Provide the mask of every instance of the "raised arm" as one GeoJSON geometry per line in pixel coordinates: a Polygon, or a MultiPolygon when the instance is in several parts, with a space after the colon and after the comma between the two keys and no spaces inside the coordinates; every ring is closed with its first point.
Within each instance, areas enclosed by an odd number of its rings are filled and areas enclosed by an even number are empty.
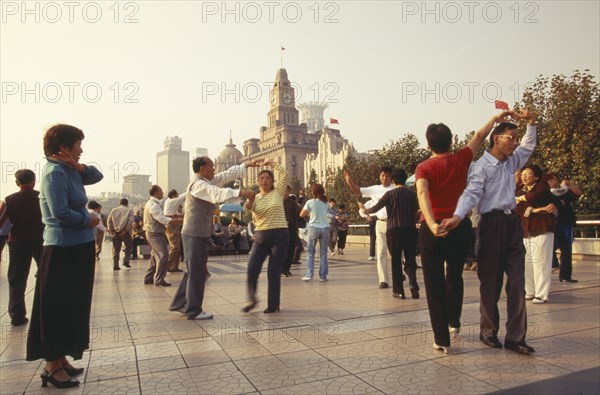
{"type": "Polygon", "coordinates": [[[481,128],[477,131],[467,145],[471,150],[474,156],[478,152],[482,145],[493,128],[495,123],[499,123],[504,121],[506,117],[510,115],[514,115],[514,111],[504,111],[499,114],[494,116],[481,128]]]}
{"type": "Polygon", "coordinates": [[[353,182],[347,170],[344,170],[344,178],[349,188],[354,194],[358,196],[362,196],[360,189],[360,187],[353,182]]]}

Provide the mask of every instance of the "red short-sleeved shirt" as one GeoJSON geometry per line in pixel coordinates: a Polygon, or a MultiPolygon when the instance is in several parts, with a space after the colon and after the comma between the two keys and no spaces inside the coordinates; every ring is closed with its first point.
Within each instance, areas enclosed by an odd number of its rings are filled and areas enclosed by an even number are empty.
{"type": "MultiPolygon", "coordinates": [[[[466,147],[453,154],[443,156],[430,158],[420,163],[416,168],[415,179],[427,179],[429,186],[429,194],[434,216],[436,220],[441,220],[452,216],[456,208],[458,200],[466,186],[468,170],[471,162],[473,158],[473,154],[470,148],[466,147]]],[[[421,220],[425,219],[422,215],[421,220]]]]}

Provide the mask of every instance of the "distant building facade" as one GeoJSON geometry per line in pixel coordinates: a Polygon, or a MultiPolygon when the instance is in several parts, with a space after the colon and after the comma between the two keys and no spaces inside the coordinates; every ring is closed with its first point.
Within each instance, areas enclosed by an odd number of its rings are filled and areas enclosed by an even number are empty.
{"type": "Polygon", "coordinates": [[[195,152],[195,156],[192,160],[198,157],[205,157],[209,156],[208,153],[208,149],[206,148],[201,148],[197,147],[195,152]]]}
{"type": "Polygon", "coordinates": [[[176,136],[172,137],[167,137],[164,142],[164,150],[157,154],[157,183],[163,190],[166,194],[169,190],[175,189],[179,192],[184,191],[189,183],[190,179],[190,156],[188,151],[182,151],[182,139],[176,136]]]}
{"type": "Polygon", "coordinates": [[[147,197],[151,186],[150,179],[150,175],[133,174],[123,177],[122,191],[122,195],[126,197],[135,197],[139,196],[143,197],[147,197]]]}
{"type": "Polygon", "coordinates": [[[325,125],[324,118],[324,111],[329,106],[325,103],[321,103],[310,102],[306,103],[301,103],[297,106],[301,114],[301,118],[300,122],[306,124],[308,133],[315,133],[323,129],[325,125]]]}
{"type": "Polygon", "coordinates": [[[243,155],[236,147],[232,140],[231,133],[230,131],[230,137],[229,142],[221,152],[214,162],[215,166],[215,172],[218,173],[226,170],[230,168],[235,165],[241,164],[243,155]]]}
{"type": "Polygon", "coordinates": [[[317,179],[320,183],[325,183],[327,177],[334,174],[338,169],[343,167],[348,157],[351,156],[359,159],[364,158],[369,154],[362,154],[357,152],[352,144],[346,138],[342,137],[339,130],[326,127],[316,133],[319,137],[318,144],[318,149],[316,153],[308,154],[305,159],[304,164],[304,170],[303,184],[308,186],[311,172],[314,171],[317,179]]]}
{"type": "MultiPolygon", "coordinates": [[[[287,169],[290,180],[296,179],[302,182],[304,171],[304,160],[307,154],[317,153],[317,144],[318,136],[308,133],[307,125],[299,122],[299,113],[295,106],[295,90],[291,85],[286,69],[278,69],[273,87],[270,92],[270,109],[267,115],[267,126],[261,127],[259,131],[260,137],[244,141],[242,162],[246,163],[259,158],[266,158],[274,161],[283,166],[287,169]]],[[[256,185],[257,176],[261,169],[250,167],[244,180],[244,185],[256,185]]]]}

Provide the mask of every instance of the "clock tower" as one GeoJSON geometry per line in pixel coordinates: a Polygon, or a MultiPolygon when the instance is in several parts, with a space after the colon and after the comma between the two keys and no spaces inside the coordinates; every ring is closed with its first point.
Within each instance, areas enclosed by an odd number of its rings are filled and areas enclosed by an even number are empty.
{"type": "Polygon", "coordinates": [[[288,78],[287,71],[284,69],[279,69],[277,73],[273,87],[270,92],[270,110],[268,114],[268,127],[271,128],[279,124],[288,125],[299,125],[299,113],[295,106],[295,91],[288,78]]]}
{"type": "MultiPolygon", "coordinates": [[[[296,108],[296,102],[295,91],[291,84],[286,70],[281,68],[277,71],[275,80],[270,91],[269,102],[270,107],[267,116],[267,126],[260,128],[260,138],[244,141],[244,164],[255,159],[266,158],[275,161],[287,169],[290,180],[295,179],[302,183],[304,176],[304,159],[307,155],[318,151],[317,143],[319,136],[314,134],[309,134],[305,123],[299,124],[299,112],[296,108]]],[[[250,167],[244,180],[244,185],[255,185],[259,169],[250,167]]]]}

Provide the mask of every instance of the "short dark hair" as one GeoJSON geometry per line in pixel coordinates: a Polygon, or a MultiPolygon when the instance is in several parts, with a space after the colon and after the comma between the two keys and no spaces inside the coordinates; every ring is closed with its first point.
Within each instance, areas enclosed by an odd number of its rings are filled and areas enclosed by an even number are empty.
{"type": "Polygon", "coordinates": [[[90,200],[87,205],[88,209],[95,210],[102,207],[99,203],[94,200],[90,200]]]}
{"type": "Polygon", "coordinates": [[[426,132],[426,139],[429,146],[433,152],[438,154],[445,153],[449,151],[452,143],[452,133],[449,127],[443,123],[435,124],[432,123],[427,127],[426,132]]]}
{"type": "Polygon", "coordinates": [[[402,169],[395,168],[392,172],[391,177],[393,183],[397,185],[404,185],[408,177],[406,171],[402,169]]]}
{"type": "Polygon", "coordinates": [[[382,172],[387,173],[391,173],[393,169],[391,166],[382,166],[380,170],[380,174],[382,172]]]}
{"type": "Polygon", "coordinates": [[[535,164],[526,164],[521,170],[521,172],[526,169],[530,169],[533,172],[534,176],[538,178],[539,179],[542,177],[543,173],[543,171],[540,166],[539,166],[535,164]]]}
{"type": "Polygon", "coordinates": [[[125,206],[129,205],[128,204],[128,199],[124,198],[122,198],[121,200],[120,198],[119,204],[125,206]]]}
{"type": "Polygon", "coordinates": [[[496,126],[493,130],[490,135],[489,139],[490,143],[490,147],[491,149],[495,145],[494,140],[494,136],[499,135],[503,133],[507,130],[515,130],[519,128],[516,124],[508,122],[503,122],[496,126]]]}
{"type": "Polygon", "coordinates": [[[177,190],[173,189],[172,190],[168,192],[168,198],[173,198],[177,196],[178,194],[177,190]]]}
{"type": "Polygon", "coordinates": [[[43,147],[45,156],[49,157],[54,154],[58,154],[62,145],[71,149],[76,142],[84,139],[84,133],[79,129],[73,126],[64,124],[58,124],[49,128],[46,132],[43,139],[43,147]]]}
{"type": "MultiPolygon", "coordinates": [[[[272,171],[268,170],[262,170],[258,175],[259,179],[261,175],[266,173],[269,174],[270,177],[273,182],[275,181],[274,174],[272,171]]],[[[273,190],[274,188],[274,184],[272,188],[273,190]]]]}
{"type": "Polygon", "coordinates": [[[159,185],[152,185],[149,191],[150,196],[153,196],[161,189],[159,185]]]}
{"type": "Polygon", "coordinates": [[[329,201],[330,202],[337,203],[335,199],[334,198],[330,198],[329,201]]]}
{"type": "Polygon", "coordinates": [[[196,173],[200,170],[200,166],[201,167],[207,164],[207,163],[212,160],[209,157],[205,156],[201,157],[198,157],[193,160],[192,164],[192,168],[195,174],[196,173]]]}
{"type": "Polygon", "coordinates": [[[23,185],[28,184],[34,181],[36,177],[34,172],[32,170],[26,169],[20,169],[22,170],[18,170],[15,174],[16,181],[19,185],[23,185]]]}
{"type": "Polygon", "coordinates": [[[344,204],[340,204],[338,207],[338,209],[345,209],[346,208],[344,204]]]}

